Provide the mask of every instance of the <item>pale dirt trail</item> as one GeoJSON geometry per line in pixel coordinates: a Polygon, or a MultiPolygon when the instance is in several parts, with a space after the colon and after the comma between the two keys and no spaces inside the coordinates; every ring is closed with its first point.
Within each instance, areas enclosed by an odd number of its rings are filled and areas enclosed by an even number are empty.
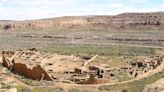
{"type": "Polygon", "coordinates": [[[75,44],[82,44],[86,45],[84,44],[88,45],[86,44],[99,45],[108,45],[121,46],[125,46],[138,47],[152,48],[160,48],[164,49],[164,46],[153,46],[149,45],[151,46],[147,45],[139,45],[129,44],[115,43],[104,43],[92,42],[88,42],[86,41],[95,37],[88,37],[88,38],[76,40],[68,41],[62,43],[66,43],[70,44],[68,43],[75,44]]]}
{"type": "Polygon", "coordinates": [[[70,42],[63,42],[66,43],[76,44],[89,45],[107,45],[120,46],[124,46],[137,47],[151,48],[157,48],[158,49],[159,48],[164,49],[164,47],[162,46],[155,46],[141,45],[137,45],[129,44],[115,43],[95,43],[91,42],[93,43],[89,42],[72,42],[68,41],[70,42]]]}

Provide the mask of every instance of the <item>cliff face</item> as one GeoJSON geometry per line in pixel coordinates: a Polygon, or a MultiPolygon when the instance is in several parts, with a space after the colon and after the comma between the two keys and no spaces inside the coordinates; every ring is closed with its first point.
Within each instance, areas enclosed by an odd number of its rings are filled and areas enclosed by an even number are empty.
{"type": "Polygon", "coordinates": [[[35,29],[38,28],[38,29],[42,28],[40,29],[50,28],[61,29],[78,28],[87,28],[100,27],[104,27],[108,25],[108,21],[110,21],[111,17],[109,16],[94,16],[86,17],[82,17],[78,16],[80,17],[64,17],[49,19],[40,20],[26,21],[21,21],[6,23],[7,24],[3,23],[0,23],[0,28],[6,30],[10,29],[11,30],[31,29],[35,29]]]}
{"type": "Polygon", "coordinates": [[[13,21],[7,22],[1,21],[0,24],[0,28],[6,30],[11,29],[9,30],[13,30],[34,29],[39,28],[43,29],[48,28],[61,29],[80,28],[101,28],[120,29],[144,29],[142,28],[149,29],[162,29],[164,24],[164,13],[162,12],[156,12],[154,13],[125,13],[113,16],[81,16],[67,17],[63,17],[48,19],[39,20],[23,21],[13,21]]]}
{"type": "Polygon", "coordinates": [[[141,29],[145,28],[148,29],[146,28],[154,29],[158,28],[159,29],[163,27],[164,23],[164,13],[160,12],[155,12],[157,13],[125,13],[117,15],[112,18],[112,24],[117,25],[121,28],[121,27],[124,28],[124,27],[126,28],[141,29]]]}

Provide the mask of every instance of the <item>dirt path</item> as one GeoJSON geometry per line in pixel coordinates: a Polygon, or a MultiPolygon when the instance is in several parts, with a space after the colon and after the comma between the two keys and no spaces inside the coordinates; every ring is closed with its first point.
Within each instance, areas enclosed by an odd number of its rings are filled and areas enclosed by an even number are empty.
{"type": "Polygon", "coordinates": [[[152,48],[160,48],[164,49],[164,47],[162,46],[155,46],[141,45],[137,45],[129,44],[115,43],[95,43],[91,42],[93,43],[87,42],[75,42],[77,41],[72,42],[68,41],[70,42],[63,42],[65,43],[78,44],[85,44],[83,45],[87,44],[86,45],[90,44],[95,45],[108,45],[121,46],[126,46],[135,47],[139,47],[152,48]]]}
{"type": "Polygon", "coordinates": [[[83,66],[85,66],[92,62],[92,61],[98,57],[98,55],[96,55],[89,60],[83,63],[83,66]]]}

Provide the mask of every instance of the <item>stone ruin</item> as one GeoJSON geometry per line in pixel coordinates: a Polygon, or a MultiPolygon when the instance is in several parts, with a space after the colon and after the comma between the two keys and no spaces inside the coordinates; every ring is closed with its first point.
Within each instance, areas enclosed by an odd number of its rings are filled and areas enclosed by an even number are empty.
{"type": "Polygon", "coordinates": [[[42,53],[33,48],[33,49],[26,50],[24,51],[20,50],[14,51],[2,51],[2,62],[3,66],[8,68],[8,69],[14,73],[23,75],[28,78],[36,80],[40,80],[55,81],[76,81],[76,79],[72,79],[72,78],[75,74],[74,71],[77,71],[78,67],[81,67],[86,60],[80,57],[79,57],[72,55],[71,56],[67,55],[61,55],[45,53],[42,53]]]}
{"type": "Polygon", "coordinates": [[[6,67],[13,72],[16,73],[24,75],[29,78],[37,80],[52,80],[52,79],[47,72],[43,69],[41,65],[37,64],[39,63],[37,62],[31,62],[31,58],[34,61],[36,61],[32,58],[30,57],[34,56],[32,55],[38,56],[37,53],[37,52],[30,50],[25,52],[23,51],[4,51],[2,52],[3,58],[3,66],[6,67]]]}
{"type": "Polygon", "coordinates": [[[154,57],[152,57],[148,59],[144,60],[137,61],[139,60],[131,61],[129,62],[129,66],[128,67],[130,74],[131,75],[135,77],[137,77],[137,76],[147,72],[151,70],[156,69],[160,64],[161,66],[161,64],[163,61],[162,57],[156,56],[154,57]]]}
{"type": "Polygon", "coordinates": [[[153,57],[143,60],[136,60],[128,62],[128,66],[123,67],[119,68],[113,68],[106,66],[92,66],[85,64],[92,61],[97,55],[90,58],[85,59],[81,57],[72,55],[62,55],[52,54],[40,52],[34,48],[24,51],[20,50],[14,51],[2,51],[3,61],[3,66],[8,68],[8,69],[14,73],[23,75],[28,78],[36,80],[43,80],[59,82],[65,82],[81,84],[98,84],[102,83],[119,82],[119,80],[116,75],[117,73],[121,72],[128,75],[129,76],[134,78],[149,71],[157,68],[163,61],[164,60],[160,57],[153,57]]]}

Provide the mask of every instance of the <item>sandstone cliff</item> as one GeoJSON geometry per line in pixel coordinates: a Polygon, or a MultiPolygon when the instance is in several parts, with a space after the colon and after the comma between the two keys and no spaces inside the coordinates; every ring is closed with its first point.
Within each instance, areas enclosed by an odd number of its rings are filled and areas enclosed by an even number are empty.
{"type": "Polygon", "coordinates": [[[20,30],[39,29],[51,28],[56,29],[64,29],[83,28],[99,28],[118,29],[164,29],[164,12],[155,12],[153,13],[125,13],[113,16],[78,16],[66,17],[62,17],[47,19],[37,20],[19,21],[1,21],[0,24],[0,29],[9,30],[20,30]]]}

